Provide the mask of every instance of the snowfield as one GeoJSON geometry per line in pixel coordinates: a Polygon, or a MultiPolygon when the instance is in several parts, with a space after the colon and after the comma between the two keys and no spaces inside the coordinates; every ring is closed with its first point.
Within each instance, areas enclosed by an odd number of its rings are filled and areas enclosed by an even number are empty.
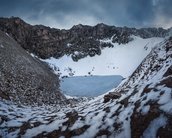
{"type": "Polygon", "coordinates": [[[134,40],[125,45],[123,44],[112,43],[112,40],[113,39],[109,39],[99,40],[104,43],[109,42],[113,44],[114,48],[106,48],[102,49],[102,51],[101,55],[97,55],[93,57],[86,56],[88,57],[81,59],[77,62],[74,62],[71,57],[72,56],[66,56],[66,55],[58,59],[56,59],[52,57],[43,61],[49,64],[53,69],[56,68],[56,70],[54,70],[56,74],[60,74],[62,76],[70,76],[101,75],[120,75],[124,77],[129,77],[138,66],[141,62],[150,52],[156,45],[157,44],[164,40],[164,38],[156,38],[158,37],[153,38],[143,39],[139,37],[133,36],[134,40]]]}

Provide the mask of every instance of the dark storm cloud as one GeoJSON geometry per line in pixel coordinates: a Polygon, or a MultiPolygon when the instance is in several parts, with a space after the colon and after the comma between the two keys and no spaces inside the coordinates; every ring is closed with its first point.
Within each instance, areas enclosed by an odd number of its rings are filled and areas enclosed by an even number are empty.
{"type": "Polygon", "coordinates": [[[144,22],[146,20],[151,21],[154,15],[152,4],[152,1],[150,0],[132,0],[132,2],[129,2],[127,6],[126,7],[128,15],[131,21],[132,20],[136,21],[136,24],[140,23],[138,24],[140,24],[144,22]]]}
{"type": "Polygon", "coordinates": [[[22,18],[28,22],[34,24],[43,24],[48,25],[54,27],[64,28],[68,28],[75,24],[80,24],[78,23],[94,25],[101,22],[108,24],[120,26],[134,26],[138,27],[153,26],[159,26],[168,27],[172,25],[172,21],[171,17],[172,13],[172,0],[0,0],[0,16],[6,16],[4,17],[14,16],[18,16],[22,18]]]}

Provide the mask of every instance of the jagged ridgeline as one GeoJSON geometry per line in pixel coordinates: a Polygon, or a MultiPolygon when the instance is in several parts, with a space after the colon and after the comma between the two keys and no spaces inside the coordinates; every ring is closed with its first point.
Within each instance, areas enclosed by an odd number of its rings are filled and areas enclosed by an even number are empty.
{"type": "Polygon", "coordinates": [[[94,26],[81,25],[81,24],[73,26],[70,30],[61,29],[63,30],[48,27],[41,25],[37,25],[33,26],[26,23],[19,18],[11,17],[13,18],[0,18],[0,30],[6,32],[16,40],[23,48],[32,53],[43,59],[47,58],[52,57],[58,58],[64,55],[72,55],[73,60],[76,61],[89,55],[89,56],[100,55],[101,53],[101,48],[106,47],[113,47],[112,43],[105,43],[98,41],[101,39],[111,38],[113,43],[125,44],[132,40],[131,35],[140,36],[141,38],[162,37],[166,36],[169,31],[161,28],[145,28],[139,29],[133,28],[121,27],[109,26],[101,23],[94,26]],[[76,51],[81,54],[75,54],[76,51]]]}
{"type": "Polygon", "coordinates": [[[36,104],[40,105],[45,104],[52,104],[59,103],[63,104],[66,100],[64,96],[59,92],[59,80],[57,76],[51,72],[50,68],[45,64],[35,58],[34,58],[23,49],[16,41],[6,34],[4,32],[0,31],[0,97],[4,99],[14,101],[18,103],[27,104],[36,104]]]}

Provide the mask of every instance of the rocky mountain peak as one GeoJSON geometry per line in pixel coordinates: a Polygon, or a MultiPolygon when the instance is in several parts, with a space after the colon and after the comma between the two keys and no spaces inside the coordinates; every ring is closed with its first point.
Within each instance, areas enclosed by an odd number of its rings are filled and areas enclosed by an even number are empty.
{"type": "Polygon", "coordinates": [[[79,25],[74,25],[71,29],[75,30],[76,28],[76,30],[79,29],[83,29],[85,26],[81,24],[77,24],[79,25]]]}
{"type": "Polygon", "coordinates": [[[17,41],[23,48],[29,52],[34,54],[41,58],[45,59],[51,57],[59,58],[65,55],[72,55],[73,59],[77,61],[78,60],[87,56],[93,56],[101,53],[101,49],[104,47],[112,47],[112,44],[108,43],[104,43],[100,42],[100,40],[113,38],[113,43],[124,44],[132,41],[131,35],[139,36],[143,38],[158,37],[162,37],[166,36],[169,30],[167,30],[160,28],[143,28],[139,29],[133,28],[121,27],[109,26],[102,23],[98,24],[94,26],[81,25],[81,24],[73,26],[71,29],[67,30],[63,29],[61,30],[44,26],[42,25],[37,25],[33,26],[26,23],[17,17],[10,18],[0,18],[0,30],[1,30],[7,33],[17,41]],[[74,58],[74,54],[76,51],[83,54],[74,58]]]}

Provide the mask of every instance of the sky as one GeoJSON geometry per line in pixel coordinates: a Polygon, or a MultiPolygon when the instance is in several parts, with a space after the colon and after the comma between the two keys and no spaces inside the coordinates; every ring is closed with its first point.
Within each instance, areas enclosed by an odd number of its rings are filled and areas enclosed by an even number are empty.
{"type": "Polygon", "coordinates": [[[13,16],[21,18],[27,22],[34,25],[37,24],[41,24],[52,27],[62,29],[68,29],[77,24],[94,25],[101,23],[118,26],[124,26],[140,28],[141,27],[160,27],[167,28],[172,27],[172,0],[0,0],[0,17],[9,17],[13,16]]]}

